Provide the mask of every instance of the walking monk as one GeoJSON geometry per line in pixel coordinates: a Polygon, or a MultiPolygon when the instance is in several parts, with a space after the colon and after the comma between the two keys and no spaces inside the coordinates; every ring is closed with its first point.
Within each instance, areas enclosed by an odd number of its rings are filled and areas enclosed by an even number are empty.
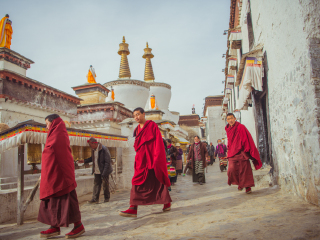
{"type": "Polygon", "coordinates": [[[161,133],[156,123],[150,120],[146,121],[144,109],[140,108],[137,108],[132,112],[135,119],[139,124],[134,131],[135,140],[134,147],[136,152],[134,170],[134,175],[132,179],[132,187],[130,195],[130,206],[128,210],[119,212],[120,216],[129,217],[137,217],[137,211],[138,205],[164,204],[163,211],[167,211],[171,210],[171,198],[169,194],[168,187],[170,187],[170,181],[168,175],[166,161],[166,153],[165,151],[161,133]]]}
{"type": "Polygon", "coordinates": [[[48,130],[47,138],[44,150],[42,154],[42,165],[40,187],[40,199],[41,199],[38,217],[38,221],[52,226],[47,230],[40,233],[40,238],[46,238],[60,235],[60,227],[67,227],[74,222],[74,228],[64,237],[69,238],[76,238],[86,232],[81,221],[81,216],[76,191],[75,189],[77,185],[75,179],[74,161],[71,152],[70,143],[65,124],[58,114],[53,114],[46,117],[46,122],[48,130]]]}
{"type": "Polygon", "coordinates": [[[254,182],[252,170],[251,165],[249,159],[252,160],[256,170],[260,169],[262,165],[260,158],[259,153],[255,145],[251,135],[245,126],[236,121],[236,119],[233,113],[227,113],[227,120],[228,124],[225,128],[227,133],[228,141],[228,149],[227,156],[229,163],[227,175],[228,175],[228,184],[238,185],[238,190],[241,191],[246,187],[246,193],[251,193],[251,187],[254,187],[254,182]]]}

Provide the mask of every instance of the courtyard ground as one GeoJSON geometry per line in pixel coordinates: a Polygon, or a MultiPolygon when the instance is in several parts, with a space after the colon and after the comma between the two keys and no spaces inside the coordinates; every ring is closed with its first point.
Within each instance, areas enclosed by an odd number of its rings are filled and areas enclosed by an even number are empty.
{"type": "MultiPolygon", "coordinates": [[[[254,187],[252,194],[245,194],[244,191],[238,192],[236,186],[227,186],[227,172],[220,173],[218,163],[208,167],[208,172],[206,176],[207,183],[202,186],[192,183],[190,174],[184,177],[179,176],[177,184],[172,189],[171,196],[173,200],[171,212],[162,213],[162,205],[144,206],[139,207],[137,219],[120,217],[118,212],[128,208],[130,190],[119,191],[112,195],[109,203],[90,205],[85,202],[92,197],[88,195],[80,199],[82,218],[86,231],[80,239],[182,239],[186,240],[199,239],[320,239],[320,208],[307,203],[297,197],[282,192],[277,186],[271,187],[254,187]]],[[[46,225],[31,219],[26,221],[24,225],[18,227],[14,223],[0,224],[0,240],[11,239],[39,239],[39,232],[46,229],[46,225]]],[[[61,236],[53,238],[58,239],[64,238],[64,234],[68,233],[72,227],[67,228],[61,228],[61,236]]],[[[259,171],[254,171],[255,175],[259,174],[259,171]]]]}

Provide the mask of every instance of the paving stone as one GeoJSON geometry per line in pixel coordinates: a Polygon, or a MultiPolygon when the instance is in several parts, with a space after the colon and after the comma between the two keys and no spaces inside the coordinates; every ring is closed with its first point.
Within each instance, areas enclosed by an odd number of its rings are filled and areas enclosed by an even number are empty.
{"type": "MultiPolygon", "coordinates": [[[[246,194],[238,191],[236,186],[227,186],[227,172],[220,173],[219,167],[216,163],[208,168],[207,183],[201,186],[192,182],[192,176],[179,176],[177,183],[170,194],[173,200],[172,211],[163,213],[161,205],[139,206],[137,219],[120,217],[118,212],[128,208],[130,190],[121,190],[112,195],[109,203],[90,205],[85,202],[91,199],[91,194],[79,199],[83,222],[87,232],[79,239],[88,239],[92,240],[101,239],[115,240],[122,239],[178,239],[182,240],[201,239],[285,239],[320,239],[320,208],[310,204],[292,195],[284,194],[278,187],[266,188],[253,188],[253,194],[246,194]]],[[[0,224],[0,240],[11,239],[39,239],[39,232],[47,228],[47,226],[34,220],[28,220],[25,224],[19,227],[14,224],[0,224]]],[[[58,240],[72,228],[61,228],[62,236],[58,240]]],[[[255,175],[261,175],[261,172],[254,171],[255,175]]]]}

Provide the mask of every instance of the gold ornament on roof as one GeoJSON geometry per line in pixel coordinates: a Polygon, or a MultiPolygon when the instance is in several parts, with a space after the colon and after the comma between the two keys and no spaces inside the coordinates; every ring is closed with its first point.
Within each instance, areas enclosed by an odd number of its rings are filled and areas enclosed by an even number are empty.
{"type": "Polygon", "coordinates": [[[9,19],[9,15],[7,13],[0,21],[0,47],[4,47],[10,49],[11,45],[12,33],[13,33],[12,26],[11,27],[12,23],[13,22],[9,19]]]}
{"type": "Polygon", "coordinates": [[[87,75],[87,82],[90,83],[96,83],[96,75],[95,70],[92,66],[91,64],[87,75]]]}
{"type": "Polygon", "coordinates": [[[155,79],[151,62],[151,58],[155,57],[154,56],[151,52],[152,50],[148,45],[148,41],[146,44],[146,48],[144,50],[144,55],[142,57],[146,59],[145,67],[144,78],[145,81],[154,81],[155,79]]]}
{"type": "Polygon", "coordinates": [[[123,36],[122,44],[121,42],[119,45],[119,47],[118,54],[121,55],[121,60],[119,74],[119,78],[130,78],[131,76],[131,74],[127,57],[130,53],[129,49],[128,48],[129,44],[125,43],[125,37],[123,36]]]}

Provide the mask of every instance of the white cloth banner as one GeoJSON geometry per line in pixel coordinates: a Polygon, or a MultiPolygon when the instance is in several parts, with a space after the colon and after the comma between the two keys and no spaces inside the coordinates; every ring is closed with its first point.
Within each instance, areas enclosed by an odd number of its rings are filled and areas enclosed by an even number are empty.
{"type": "Polygon", "coordinates": [[[239,99],[237,103],[237,109],[240,110],[245,110],[247,107],[247,100],[250,96],[252,89],[253,88],[258,91],[262,91],[262,63],[260,59],[260,62],[257,58],[251,57],[247,57],[246,60],[246,65],[243,74],[240,86],[239,99]]]}
{"type": "Polygon", "coordinates": [[[232,66],[237,66],[237,58],[229,58],[228,67],[229,68],[232,66]]]}
{"type": "MultiPolygon", "coordinates": [[[[231,31],[229,38],[229,40],[230,42],[236,40],[242,40],[242,35],[241,30],[234,30],[236,31],[231,31]]],[[[230,44],[231,46],[231,43],[230,44]]]]}
{"type": "Polygon", "coordinates": [[[235,58],[230,58],[228,64],[228,74],[230,75],[234,75],[236,70],[232,70],[231,67],[236,67],[237,65],[237,59],[235,58]]]}
{"type": "Polygon", "coordinates": [[[234,83],[234,75],[228,75],[227,78],[227,84],[230,84],[234,83]]]}
{"type": "Polygon", "coordinates": [[[237,49],[232,49],[230,46],[228,54],[231,56],[237,56],[237,49]]]}

